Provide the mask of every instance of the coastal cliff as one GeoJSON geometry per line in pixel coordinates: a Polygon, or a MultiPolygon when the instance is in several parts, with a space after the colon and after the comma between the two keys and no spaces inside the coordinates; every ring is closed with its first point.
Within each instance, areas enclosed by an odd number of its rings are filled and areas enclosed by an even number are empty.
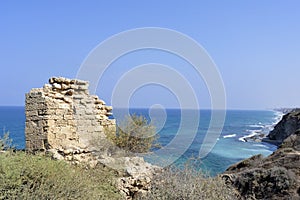
{"type": "Polygon", "coordinates": [[[279,146],[279,148],[269,156],[265,158],[261,155],[256,155],[231,166],[226,170],[222,176],[228,184],[232,185],[240,192],[240,199],[291,199],[293,200],[300,199],[300,126],[300,109],[296,109],[283,116],[282,120],[277,124],[264,141],[266,142],[270,142],[279,146]]]}
{"type": "Polygon", "coordinates": [[[283,141],[291,135],[295,133],[299,128],[300,130],[300,109],[293,109],[288,113],[283,116],[282,119],[267,136],[267,137],[262,140],[265,142],[267,142],[272,143],[276,145],[279,145],[283,143],[283,141]]]}

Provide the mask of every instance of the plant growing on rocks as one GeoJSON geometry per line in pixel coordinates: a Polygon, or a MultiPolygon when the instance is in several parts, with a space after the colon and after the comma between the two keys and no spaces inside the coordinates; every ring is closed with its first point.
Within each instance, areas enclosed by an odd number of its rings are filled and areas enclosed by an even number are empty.
{"type": "Polygon", "coordinates": [[[148,121],[144,116],[133,114],[134,115],[127,116],[120,124],[117,128],[116,133],[110,131],[106,131],[106,134],[109,139],[120,148],[126,151],[134,153],[146,153],[150,151],[153,147],[160,147],[157,141],[158,137],[156,133],[156,129],[154,125],[148,122],[148,121]]]}

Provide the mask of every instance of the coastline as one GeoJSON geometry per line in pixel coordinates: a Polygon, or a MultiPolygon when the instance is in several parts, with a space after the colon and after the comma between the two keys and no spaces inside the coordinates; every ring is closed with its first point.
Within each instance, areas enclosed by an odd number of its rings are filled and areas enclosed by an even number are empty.
{"type": "Polygon", "coordinates": [[[294,109],[289,112],[284,114],[282,118],[274,127],[263,141],[274,144],[279,148],[270,155],[264,158],[262,155],[256,155],[232,165],[221,175],[228,185],[234,186],[239,192],[242,199],[300,199],[300,109],[294,109]]]}
{"type": "Polygon", "coordinates": [[[261,128],[259,129],[249,130],[250,134],[239,138],[240,141],[245,142],[251,142],[249,141],[256,142],[266,142],[277,146],[277,143],[275,143],[271,141],[268,140],[267,136],[271,130],[273,130],[276,125],[281,121],[282,117],[286,114],[284,111],[280,111],[280,110],[275,109],[271,111],[274,112],[275,116],[273,119],[274,119],[274,122],[271,124],[264,125],[260,123],[261,124],[253,125],[249,125],[252,126],[254,128],[261,128]]]}
{"type": "MultiPolygon", "coordinates": [[[[280,116],[278,111],[277,115],[273,116],[269,114],[271,118],[267,124],[259,124],[262,120],[255,120],[247,125],[242,125],[241,129],[239,128],[232,131],[235,127],[233,127],[229,124],[225,124],[225,127],[218,141],[216,141],[222,145],[217,145],[214,151],[204,161],[204,168],[209,170],[212,169],[212,174],[215,175],[222,173],[229,166],[240,160],[250,157],[255,154],[263,153],[266,156],[276,150],[275,145],[274,147],[268,143],[258,143],[258,141],[248,139],[249,135],[246,130],[248,129],[252,131],[259,128],[253,126],[259,126],[260,130],[267,129],[269,128],[262,128],[273,126],[280,116]],[[245,144],[238,139],[245,136],[248,140],[248,144],[245,144]],[[232,146],[233,148],[228,149],[228,145],[232,146]],[[255,144],[264,144],[258,146],[255,144]],[[227,163],[225,167],[223,162],[227,163]],[[227,149],[225,152],[224,149],[227,149]]],[[[166,122],[166,129],[161,132],[160,139],[166,144],[175,136],[171,135],[175,132],[179,122],[177,119],[180,113],[180,109],[168,109],[168,117],[171,121],[166,122]]],[[[25,133],[24,135],[25,118],[22,113],[21,120],[17,124],[15,119],[12,119],[14,129],[6,127],[6,130],[10,132],[10,135],[17,144],[18,149],[24,149],[26,144],[23,144],[23,148],[19,148],[21,143],[25,143],[25,133]]],[[[229,110],[227,115],[232,121],[237,122],[233,117],[240,118],[245,115],[250,115],[253,119],[262,113],[271,111],[269,110],[229,110]]],[[[185,162],[188,158],[196,155],[201,143],[199,144],[196,142],[201,141],[201,137],[199,138],[195,138],[195,142],[192,144],[179,162],[185,162]]],[[[206,124],[205,119],[209,117],[210,110],[203,110],[201,114],[203,123],[200,125],[199,134],[205,133],[206,124]]],[[[148,114],[148,109],[133,109],[132,112],[144,115],[148,114]]],[[[22,106],[18,106],[14,108],[22,110],[22,106]]],[[[240,126],[240,122],[238,122],[233,126],[240,126]]],[[[3,106],[7,108],[11,108],[11,106],[3,106]]],[[[258,136],[257,132],[254,137],[258,136]]],[[[10,112],[11,116],[14,113],[10,112]]],[[[271,112],[275,114],[275,111],[271,112]]]]}
{"type": "MultiPolygon", "coordinates": [[[[289,141],[282,146],[281,143],[276,140],[269,139],[266,135],[259,142],[257,138],[261,136],[257,128],[261,128],[261,130],[281,129],[283,127],[282,123],[287,123],[295,117],[300,123],[300,118],[296,117],[300,114],[300,110],[296,110],[296,112],[286,114],[283,112],[274,111],[274,122],[271,124],[256,123],[258,124],[248,124],[248,127],[252,128],[253,133],[257,134],[246,137],[248,142],[255,145],[264,144],[272,144],[278,147],[272,154],[267,157],[263,157],[262,155],[255,155],[247,159],[236,162],[228,167],[226,171],[219,174],[227,183],[239,187],[237,190],[243,188],[241,180],[246,181],[257,181],[262,179],[266,181],[264,177],[273,176],[272,173],[275,173],[276,180],[267,183],[274,188],[274,195],[281,194],[282,191],[287,191],[283,195],[297,195],[296,193],[290,192],[295,190],[297,182],[297,170],[299,170],[299,151],[292,145],[296,144],[289,141]],[[277,186],[287,180],[291,183],[283,188],[277,186]],[[289,174],[291,170],[295,177],[290,177],[289,174]],[[254,174],[251,180],[248,176],[252,174],[254,174]],[[280,165],[284,159],[284,165],[280,165]],[[276,181],[280,182],[278,185],[276,181]]],[[[256,195],[257,199],[262,199],[264,198],[262,189],[258,189],[258,193],[252,191],[257,191],[256,186],[252,188],[244,188],[244,190],[240,191],[242,196],[252,195],[256,195]]],[[[222,135],[222,140],[237,138],[237,134],[222,135]]],[[[258,186],[263,189],[265,186],[258,186]]],[[[282,130],[278,131],[282,133],[282,130]]]]}

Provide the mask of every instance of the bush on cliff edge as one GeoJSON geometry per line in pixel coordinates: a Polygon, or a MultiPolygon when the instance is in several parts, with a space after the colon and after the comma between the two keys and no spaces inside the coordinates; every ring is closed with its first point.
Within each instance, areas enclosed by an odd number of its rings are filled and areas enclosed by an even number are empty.
{"type": "Polygon", "coordinates": [[[145,153],[149,152],[152,148],[159,147],[159,145],[157,141],[158,137],[156,133],[156,129],[154,125],[148,122],[148,121],[145,117],[141,115],[134,114],[129,116],[126,116],[124,120],[120,122],[120,124],[117,128],[116,133],[112,133],[111,131],[106,131],[107,136],[115,145],[124,150],[134,153],[145,153]]]}

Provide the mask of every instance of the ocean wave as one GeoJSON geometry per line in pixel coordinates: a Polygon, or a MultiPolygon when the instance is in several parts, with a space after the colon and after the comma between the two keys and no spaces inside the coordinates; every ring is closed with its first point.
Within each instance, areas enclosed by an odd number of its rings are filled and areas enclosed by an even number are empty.
{"type": "Polygon", "coordinates": [[[248,125],[248,127],[255,128],[264,128],[266,126],[259,124],[255,124],[253,125],[248,125]]]}
{"type": "Polygon", "coordinates": [[[263,144],[259,143],[255,144],[253,146],[266,148],[267,147],[263,144]]]}
{"type": "Polygon", "coordinates": [[[231,134],[227,135],[224,135],[223,138],[227,138],[236,137],[236,134],[231,134]]]}
{"type": "Polygon", "coordinates": [[[275,111],[274,110],[275,115],[273,119],[274,119],[273,125],[275,125],[281,120],[284,115],[284,113],[283,112],[275,111]]]}
{"type": "Polygon", "coordinates": [[[274,116],[272,122],[269,124],[264,124],[260,122],[256,124],[248,125],[248,127],[253,128],[257,128],[255,129],[249,129],[245,131],[250,132],[250,134],[239,138],[238,140],[243,142],[247,142],[248,140],[249,139],[255,137],[256,135],[263,134],[268,134],[274,127],[282,118],[284,114],[284,113],[276,111],[274,111],[274,116]]]}
{"type": "Polygon", "coordinates": [[[259,133],[262,132],[262,129],[254,129],[250,130],[252,129],[247,129],[246,132],[250,132],[251,134],[255,133],[259,133]]]}
{"type": "Polygon", "coordinates": [[[265,125],[264,129],[265,131],[263,132],[269,132],[274,129],[274,128],[279,122],[282,118],[284,114],[283,112],[275,111],[274,112],[273,122],[270,124],[265,125]]]}
{"type": "Polygon", "coordinates": [[[247,138],[249,138],[254,137],[254,136],[259,134],[262,133],[262,130],[248,130],[246,131],[250,132],[250,134],[239,138],[238,140],[242,141],[243,142],[247,142],[247,138]]]}

